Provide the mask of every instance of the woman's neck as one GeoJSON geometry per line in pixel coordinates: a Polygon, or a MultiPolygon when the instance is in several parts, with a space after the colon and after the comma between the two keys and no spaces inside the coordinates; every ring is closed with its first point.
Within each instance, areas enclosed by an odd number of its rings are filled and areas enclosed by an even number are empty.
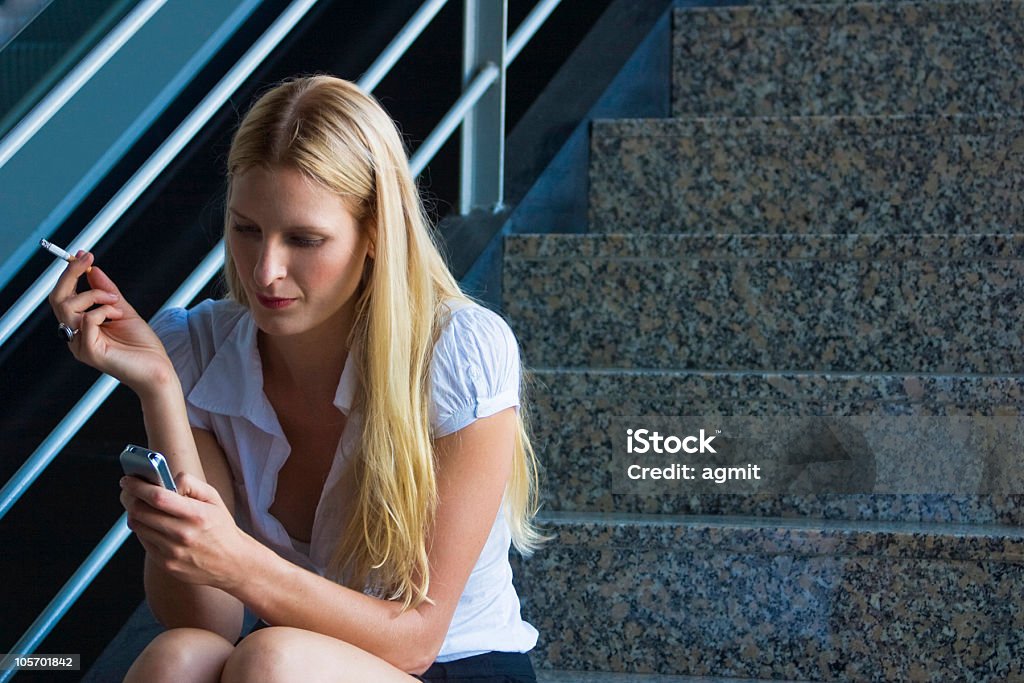
{"type": "Polygon", "coordinates": [[[339,321],[333,320],[321,327],[298,335],[273,336],[258,332],[258,344],[263,370],[265,384],[290,391],[297,391],[311,397],[321,397],[333,399],[349,352],[347,347],[351,325],[340,325],[339,321]]]}

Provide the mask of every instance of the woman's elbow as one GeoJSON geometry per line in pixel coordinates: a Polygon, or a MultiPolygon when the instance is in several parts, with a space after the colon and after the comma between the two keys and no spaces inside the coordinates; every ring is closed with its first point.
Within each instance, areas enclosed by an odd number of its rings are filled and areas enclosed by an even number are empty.
{"type": "Polygon", "coordinates": [[[432,653],[410,659],[409,663],[405,666],[399,667],[404,671],[412,675],[421,675],[433,664],[436,658],[437,650],[432,653]]]}
{"type": "Polygon", "coordinates": [[[412,675],[419,675],[428,669],[435,661],[444,641],[446,632],[439,635],[435,633],[427,633],[415,640],[417,646],[406,649],[403,653],[403,662],[397,667],[412,675]]]}

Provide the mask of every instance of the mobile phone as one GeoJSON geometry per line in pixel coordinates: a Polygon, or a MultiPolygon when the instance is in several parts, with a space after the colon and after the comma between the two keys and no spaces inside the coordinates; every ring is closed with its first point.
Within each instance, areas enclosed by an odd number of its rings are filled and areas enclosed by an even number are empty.
{"type": "Polygon", "coordinates": [[[128,444],[122,452],[119,457],[122,468],[126,475],[136,476],[156,485],[160,485],[172,491],[177,492],[173,477],[164,456],[157,452],[136,445],[128,444]]]}

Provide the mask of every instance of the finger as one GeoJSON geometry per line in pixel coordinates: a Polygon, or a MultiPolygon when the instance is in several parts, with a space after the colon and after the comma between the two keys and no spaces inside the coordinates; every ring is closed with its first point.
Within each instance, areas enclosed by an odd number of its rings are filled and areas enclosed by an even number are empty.
{"type": "Polygon", "coordinates": [[[77,328],[80,321],[79,316],[94,306],[104,304],[113,304],[120,300],[120,296],[114,292],[98,289],[90,289],[72,296],[60,303],[57,307],[58,315],[65,323],[77,328]]]}
{"type": "MultiPolygon", "coordinates": [[[[134,496],[128,492],[127,487],[122,492],[122,502],[128,515],[129,528],[151,540],[168,547],[175,541],[180,542],[190,525],[190,521],[184,521],[165,511],[158,509],[140,497],[134,496]]],[[[130,480],[136,480],[142,488],[154,486],[135,477],[126,477],[130,480]]]]}
{"type": "MultiPolygon", "coordinates": [[[[143,510],[153,510],[154,508],[122,486],[122,488],[119,500],[123,507],[130,515],[134,515],[143,510]]],[[[137,477],[126,475],[125,479],[137,481],[144,485],[148,484],[137,477]]]]}
{"type": "Polygon", "coordinates": [[[181,543],[185,536],[187,531],[191,527],[191,523],[155,509],[141,501],[137,501],[128,517],[131,528],[137,533],[143,534],[149,540],[168,547],[175,543],[181,543]]]}
{"type": "Polygon", "coordinates": [[[110,304],[104,304],[90,310],[82,314],[82,321],[83,327],[87,326],[98,327],[107,321],[115,321],[124,318],[124,312],[120,307],[110,304]]]}
{"type": "Polygon", "coordinates": [[[119,501],[126,512],[131,510],[138,498],[122,488],[119,498],[119,501]]]}
{"type": "Polygon", "coordinates": [[[182,472],[176,479],[176,485],[180,494],[187,497],[200,501],[217,505],[221,504],[222,500],[217,489],[200,478],[186,472],[182,472]]]}
{"type": "MultiPolygon", "coordinates": [[[[132,493],[126,486],[123,486],[120,497],[120,501],[125,510],[128,514],[130,519],[136,520],[153,512],[160,513],[141,497],[132,493]]],[[[131,476],[125,478],[131,481],[137,481],[143,485],[150,485],[137,477],[131,476]]]]}
{"type": "Polygon", "coordinates": [[[91,287],[111,292],[120,297],[118,306],[123,309],[127,317],[137,316],[138,315],[133,307],[124,296],[116,285],[103,270],[97,267],[93,267],[89,273],[87,278],[91,287]]]}
{"type": "Polygon", "coordinates": [[[78,280],[92,264],[93,258],[92,254],[80,251],[75,260],[68,263],[64,271],[58,279],[56,284],[49,297],[51,305],[56,310],[58,304],[76,293],[78,280]]]}
{"type": "Polygon", "coordinates": [[[191,499],[168,490],[161,486],[147,482],[137,477],[124,477],[123,486],[127,492],[157,511],[179,518],[191,517],[193,512],[191,499]]]}
{"type": "Polygon", "coordinates": [[[119,306],[112,304],[104,304],[82,313],[81,323],[82,337],[84,340],[88,334],[94,337],[99,335],[99,327],[104,323],[111,321],[118,321],[125,316],[125,311],[119,306]]]}
{"type": "Polygon", "coordinates": [[[134,534],[148,554],[157,560],[162,562],[173,548],[173,544],[162,536],[160,532],[136,520],[130,521],[129,525],[134,534]]]}
{"type": "Polygon", "coordinates": [[[87,360],[87,355],[82,357],[81,352],[88,350],[97,351],[101,348],[101,327],[106,320],[114,321],[119,320],[126,314],[120,309],[111,305],[103,305],[85,313],[81,317],[79,332],[70,344],[72,351],[79,360],[87,360]]]}
{"type": "Polygon", "coordinates": [[[93,267],[86,277],[91,287],[95,289],[100,289],[113,292],[119,295],[121,294],[119,289],[110,277],[101,269],[97,267],[93,267]]]}
{"type": "Polygon", "coordinates": [[[119,483],[123,494],[151,505],[152,501],[152,492],[162,489],[162,487],[152,483],[136,475],[126,475],[121,478],[119,483]]]}

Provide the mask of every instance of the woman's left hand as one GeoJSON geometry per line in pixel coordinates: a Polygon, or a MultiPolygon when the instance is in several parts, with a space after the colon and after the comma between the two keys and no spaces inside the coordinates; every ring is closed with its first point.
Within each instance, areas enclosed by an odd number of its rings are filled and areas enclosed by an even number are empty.
{"type": "Polygon", "coordinates": [[[128,525],[135,533],[146,550],[150,560],[174,577],[187,583],[213,586],[228,591],[242,579],[246,565],[244,557],[248,537],[241,531],[215,488],[197,477],[183,472],[176,482],[178,494],[133,476],[122,477],[120,499],[128,514],[128,525]]]}

